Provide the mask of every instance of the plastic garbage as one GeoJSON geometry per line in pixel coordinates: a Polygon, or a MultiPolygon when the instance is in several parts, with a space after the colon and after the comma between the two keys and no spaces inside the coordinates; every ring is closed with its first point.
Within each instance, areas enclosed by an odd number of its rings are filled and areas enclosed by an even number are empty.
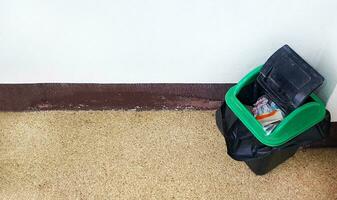
{"type": "Polygon", "coordinates": [[[267,98],[266,95],[262,95],[264,96],[259,97],[255,104],[253,105],[252,112],[254,116],[261,124],[266,132],[267,135],[269,135],[283,118],[284,114],[283,113],[275,103],[267,98]]]}

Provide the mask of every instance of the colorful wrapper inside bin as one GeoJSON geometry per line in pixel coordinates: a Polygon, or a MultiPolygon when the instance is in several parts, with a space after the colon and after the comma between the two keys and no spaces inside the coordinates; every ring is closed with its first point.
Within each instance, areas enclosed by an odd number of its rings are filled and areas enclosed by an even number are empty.
{"type": "Polygon", "coordinates": [[[276,127],[283,118],[284,114],[274,102],[270,100],[264,95],[264,96],[259,97],[255,104],[253,105],[252,112],[254,116],[261,124],[266,132],[266,135],[269,135],[276,127]]]}

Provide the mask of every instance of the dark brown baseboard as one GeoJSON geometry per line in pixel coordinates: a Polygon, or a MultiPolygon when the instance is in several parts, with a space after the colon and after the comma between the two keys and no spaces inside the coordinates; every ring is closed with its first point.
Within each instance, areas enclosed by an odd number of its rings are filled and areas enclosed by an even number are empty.
{"type": "Polygon", "coordinates": [[[23,111],[46,110],[99,110],[122,109],[150,110],[171,109],[196,109],[203,110],[216,109],[220,104],[226,92],[233,84],[0,84],[0,111],[23,111]]]}
{"type": "MultiPolygon", "coordinates": [[[[232,83],[222,84],[62,84],[0,84],[0,111],[27,111],[50,110],[103,110],[120,109],[151,110],[160,110],[164,109],[177,110],[187,109],[202,110],[215,110],[220,106],[226,92],[233,85],[232,83]]],[[[325,141],[312,145],[314,147],[326,147],[337,146],[337,122],[333,122],[332,124],[330,137],[325,141]]]]}

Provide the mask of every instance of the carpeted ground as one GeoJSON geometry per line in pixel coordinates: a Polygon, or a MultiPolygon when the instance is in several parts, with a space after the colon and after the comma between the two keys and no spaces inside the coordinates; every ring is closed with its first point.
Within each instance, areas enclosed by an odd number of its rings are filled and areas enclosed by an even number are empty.
{"type": "Polygon", "coordinates": [[[197,111],[160,111],[152,112],[114,111],[66,112],[53,112],[5,113],[0,113],[0,199],[274,199],[337,199],[337,149],[311,149],[299,151],[294,157],[265,176],[260,177],[253,174],[244,163],[234,161],[227,156],[223,137],[216,129],[213,112],[197,111]]]}

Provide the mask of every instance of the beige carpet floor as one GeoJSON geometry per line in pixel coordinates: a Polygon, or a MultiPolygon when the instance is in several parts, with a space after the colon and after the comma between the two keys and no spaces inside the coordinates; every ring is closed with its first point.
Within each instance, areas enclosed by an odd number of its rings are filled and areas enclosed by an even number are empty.
{"type": "Polygon", "coordinates": [[[311,149],[299,151],[295,156],[265,176],[255,176],[245,164],[231,159],[227,156],[224,139],[216,128],[213,111],[175,111],[135,112],[111,111],[52,112],[0,113],[0,199],[273,199],[337,199],[337,149],[311,149]]]}

